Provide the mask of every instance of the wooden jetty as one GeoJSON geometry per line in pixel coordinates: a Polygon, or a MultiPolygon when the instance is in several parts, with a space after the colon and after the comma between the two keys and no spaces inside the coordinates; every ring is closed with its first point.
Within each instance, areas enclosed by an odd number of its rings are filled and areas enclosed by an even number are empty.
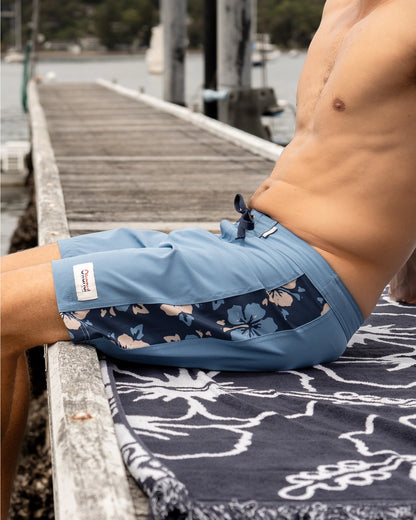
{"type": "MultiPolygon", "coordinates": [[[[29,103],[32,152],[36,189],[39,236],[39,244],[45,244],[74,235],[125,226],[166,231],[195,224],[216,232],[221,218],[238,219],[233,207],[234,194],[238,192],[248,196],[271,171],[281,148],[182,107],[170,104],[101,80],[95,84],[29,84],[29,103]]],[[[146,499],[126,475],[119,451],[96,352],[93,348],[62,342],[46,348],[54,483],[55,515],[57,519],[86,520],[145,519],[148,511],[146,499]]]]}

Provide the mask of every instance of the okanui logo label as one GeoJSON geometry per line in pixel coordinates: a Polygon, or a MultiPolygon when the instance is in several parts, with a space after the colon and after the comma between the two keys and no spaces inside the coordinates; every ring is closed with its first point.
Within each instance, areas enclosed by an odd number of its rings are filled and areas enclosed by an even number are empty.
{"type": "Polygon", "coordinates": [[[93,262],[88,262],[90,263],[78,264],[73,266],[74,277],[77,296],[79,301],[86,301],[96,299],[98,298],[95,280],[93,262]]]}

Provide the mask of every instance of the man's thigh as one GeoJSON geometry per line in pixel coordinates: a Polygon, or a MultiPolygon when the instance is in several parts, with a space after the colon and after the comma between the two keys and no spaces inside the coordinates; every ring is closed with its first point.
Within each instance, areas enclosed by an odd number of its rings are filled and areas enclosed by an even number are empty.
{"type": "Polygon", "coordinates": [[[151,230],[136,230],[129,228],[119,228],[117,229],[82,235],[59,241],[58,243],[61,257],[65,258],[83,255],[96,252],[117,251],[127,249],[136,249],[154,247],[158,247],[160,243],[166,240],[167,235],[165,233],[151,230]]]}
{"type": "Polygon", "coordinates": [[[43,246],[41,246],[18,252],[5,256],[1,258],[1,273],[5,272],[46,263],[59,259],[61,256],[57,242],[43,246]]]}

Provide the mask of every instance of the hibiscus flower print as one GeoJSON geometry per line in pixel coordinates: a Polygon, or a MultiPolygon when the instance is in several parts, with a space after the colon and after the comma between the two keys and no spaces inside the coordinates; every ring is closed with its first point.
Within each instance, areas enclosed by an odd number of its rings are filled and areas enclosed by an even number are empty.
{"type": "Polygon", "coordinates": [[[212,301],[178,305],[163,303],[139,303],[63,313],[62,317],[73,339],[77,342],[88,342],[97,338],[105,337],[122,349],[134,349],[156,344],[177,342],[186,340],[193,341],[204,338],[217,339],[225,341],[239,341],[257,338],[261,336],[299,327],[319,317],[330,309],[322,295],[304,274],[296,279],[271,289],[260,289],[244,294],[239,294],[212,301]]]}
{"type": "Polygon", "coordinates": [[[231,336],[232,340],[246,339],[277,331],[278,327],[272,318],[268,317],[264,318],[267,312],[258,304],[252,303],[247,305],[244,307],[235,305],[230,309],[228,311],[228,322],[234,326],[229,328],[224,327],[224,332],[229,332],[231,336]]]}
{"type": "Polygon", "coordinates": [[[189,327],[192,323],[193,319],[192,315],[193,309],[193,305],[174,305],[164,304],[159,307],[167,316],[176,316],[179,320],[183,322],[189,327]]]}
{"type": "Polygon", "coordinates": [[[136,315],[139,314],[149,314],[149,311],[145,305],[141,304],[133,304],[131,308],[133,313],[136,315]]]}
{"type": "MultiPolygon", "coordinates": [[[[276,290],[268,291],[269,301],[272,303],[281,307],[287,307],[292,305],[293,301],[293,296],[287,292],[277,289],[276,290]]],[[[267,300],[265,303],[267,304],[267,300]]]]}
{"type": "Polygon", "coordinates": [[[76,311],[69,313],[61,313],[61,316],[64,322],[66,327],[71,330],[78,330],[82,325],[86,317],[90,311],[88,310],[84,310],[82,311],[76,311]]]}
{"type": "Polygon", "coordinates": [[[88,319],[86,319],[90,311],[88,310],[79,310],[81,311],[66,312],[60,313],[61,316],[72,340],[77,340],[78,336],[82,336],[88,339],[91,337],[89,331],[92,324],[88,319]]]}
{"type": "MultiPolygon", "coordinates": [[[[291,307],[294,301],[300,301],[302,298],[302,293],[306,292],[302,285],[298,283],[298,279],[296,279],[284,285],[283,286],[267,292],[269,302],[271,303],[280,307],[291,307]]],[[[269,303],[265,299],[264,304],[266,305],[269,303]]]]}
{"type": "Polygon", "coordinates": [[[125,334],[125,333],[117,337],[117,341],[120,346],[124,349],[132,349],[139,348],[150,345],[142,340],[143,336],[143,325],[139,325],[129,330],[131,335],[125,334]]]}

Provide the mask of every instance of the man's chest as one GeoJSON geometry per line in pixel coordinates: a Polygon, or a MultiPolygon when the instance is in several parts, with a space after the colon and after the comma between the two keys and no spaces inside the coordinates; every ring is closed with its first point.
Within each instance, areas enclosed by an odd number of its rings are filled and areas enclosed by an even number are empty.
{"type": "Polygon", "coordinates": [[[343,17],[341,12],[336,17],[332,16],[328,21],[324,20],[311,45],[298,87],[298,118],[305,123],[311,121],[321,110],[333,112],[366,110],[374,105],[381,104],[392,97],[401,95],[404,91],[416,87],[416,55],[412,42],[413,35],[408,29],[408,25],[401,16],[394,24],[389,18],[388,12],[376,12],[354,23],[350,15],[343,17]]]}

